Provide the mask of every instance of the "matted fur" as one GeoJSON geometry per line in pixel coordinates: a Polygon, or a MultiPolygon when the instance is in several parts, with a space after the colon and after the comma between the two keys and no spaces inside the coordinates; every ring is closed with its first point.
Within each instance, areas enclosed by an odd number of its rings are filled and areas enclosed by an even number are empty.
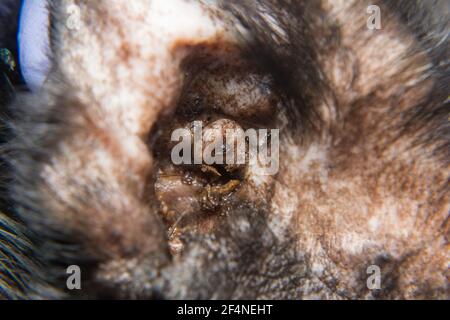
{"type": "MultiPolygon", "coordinates": [[[[41,268],[48,287],[39,286],[39,297],[55,297],[55,288],[64,297],[73,293],[65,290],[65,267],[78,263],[84,271],[82,297],[167,298],[449,298],[448,283],[449,188],[448,53],[448,9],[443,2],[380,1],[383,30],[367,30],[366,1],[261,1],[255,2],[225,1],[213,7],[183,0],[177,2],[197,18],[193,24],[175,18],[166,29],[155,16],[180,17],[176,7],[149,0],[122,1],[118,0],[78,1],[51,1],[54,66],[42,93],[20,96],[11,107],[14,117],[6,123],[15,132],[3,154],[13,168],[9,197],[32,242],[33,256],[41,268]],[[171,256],[152,183],[158,165],[148,138],[156,124],[169,117],[177,117],[177,100],[183,87],[182,69],[200,52],[217,56],[242,53],[240,59],[250,60],[271,76],[283,92],[283,109],[274,118],[274,124],[288,122],[281,133],[279,175],[265,180],[252,176],[242,182],[245,197],[232,197],[224,223],[215,231],[182,235],[186,245],[181,255],[171,256]],[[81,7],[81,29],[76,31],[65,28],[65,7],[74,3],[81,7]],[[366,288],[367,266],[377,264],[382,270],[382,290],[370,290],[366,288]],[[142,9],[148,7],[154,9],[149,18],[142,9]]],[[[26,287],[16,286],[5,295],[32,296],[26,287]]]]}

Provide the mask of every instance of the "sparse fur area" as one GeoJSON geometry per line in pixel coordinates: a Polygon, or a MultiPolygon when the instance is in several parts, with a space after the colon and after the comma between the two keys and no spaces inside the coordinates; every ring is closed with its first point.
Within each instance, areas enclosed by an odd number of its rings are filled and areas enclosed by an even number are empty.
{"type": "MultiPolygon", "coordinates": [[[[11,105],[3,125],[9,134],[0,152],[7,169],[3,170],[6,206],[0,217],[0,298],[48,298],[283,299],[450,299],[448,284],[450,187],[449,62],[449,9],[445,1],[376,1],[382,12],[382,30],[368,30],[366,26],[368,1],[226,1],[209,4],[188,1],[114,0],[64,0],[51,2],[53,68],[41,93],[21,93],[11,105]],[[201,72],[206,57],[226,66],[242,65],[270,77],[279,97],[275,114],[264,124],[280,128],[280,170],[275,177],[266,178],[246,167],[237,192],[225,197],[216,213],[203,213],[201,227],[183,229],[179,236],[184,248],[176,255],[169,249],[168,230],[154,185],[157,175],[167,169],[158,149],[171,125],[188,123],[180,110],[191,73],[201,72]],[[83,269],[83,290],[74,293],[65,289],[65,269],[75,263],[83,269]],[[65,28],[65,8],[72,3],[81,7],[81,30],[75,31],[65,28]],[[382,275],[381,289],[371,290],[366,287],[367,266],[379,265],[382,275]],[[197,19],[179,20],[181,8],[197,19]]],[[[212,105],[200,106],[208,115],[215,112],[212,105]]],[[[202,117],[194,112],[192,121],[202,117]]]]}

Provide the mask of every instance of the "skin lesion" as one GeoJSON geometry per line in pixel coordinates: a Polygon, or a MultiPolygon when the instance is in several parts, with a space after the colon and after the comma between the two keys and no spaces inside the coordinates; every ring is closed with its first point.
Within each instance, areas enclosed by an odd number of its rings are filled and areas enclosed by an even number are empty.
{"type": "MultiPolygon", "coordinates": [[[[190,64],[183,64],[187,74],[183,88],[179,98],[176,112],[168,118],[166,122],[162,121],[152,134],[152,149],[155,160],[155,187],[156,197],[159,201],[160,213],[168,229],[169,243],[173,253],[179,254],[184,246],[183,235],[187,233],[212,234],[225,223],[227,218],[233,215],[232,202],[247,200],[254,189],[251,180],[256,177],[248,163],[249,155],[248,142],[245,143],[245,155],[247,162],[243,164],[195,164],[174,166],[170,158],[174,142],[170,142],[171,133],[177,128],[187,128],[191,133],[191,151],[196,152],[193,124],[202,124],[201,157],[209,145],[215,144],[218,136],[222,138],[225,146],[230,147],[229,138],[237,138],[236,134],[226,138],[227,130],[243,130],[254,125],[263,127],[268,124],[277,127],[266,116],[277,109],[281,112],[281,99],[276,94],[275,84],[268,81],[269,77],[257,69],[243,57],[235,54],[222,56],[201,53],[196,60],[190,59],[190,64]],[[219,82],[224,90],[216,90],[219,82]],[[270,108],[271,112],[263,113],[270,108]]],[[[260,193],[267,192],[262,187],[260,193]]],[[[235,149],[234,156],[237,160],[237,154],[235,149]]]]}

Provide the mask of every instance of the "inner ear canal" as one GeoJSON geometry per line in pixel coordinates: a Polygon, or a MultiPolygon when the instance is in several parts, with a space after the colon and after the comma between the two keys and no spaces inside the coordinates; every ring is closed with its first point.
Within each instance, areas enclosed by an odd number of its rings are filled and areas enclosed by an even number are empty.
{"type": "Polygon", "coordinates": [[[226,56],[196,55],[197,60],[188,59],[183,66],[185,71],[184,85],[179,97],[175,113],[160,120],[150,135],[150,143],[155,163],[153,182],[152,186],[159,206],[159,212],[166,225],[170,248],[174,255],[183,250],[183,235],[190,233],[205,233],[214,232],[232,211],[234,204],[252,197],[257,198],[262,191],[255,192],[251,179],[251,169],[248,164],[250,149],[243,130],[250,128],[267,128],[272,125],[280,100],[271,77],[233,52],[226,56]],[[179,155],[184,161],[180,163],[172,159],[172,151],[185,139],[189,140],[179,155]],[[170,141],[176,129],[183,130],[183,134],[174,137],[177,141],[170,141]],[[205,160],[203,155],[211,155],[212,161],[205,160]],[[213,161],[221,158],[223,161],[213,161]]]}

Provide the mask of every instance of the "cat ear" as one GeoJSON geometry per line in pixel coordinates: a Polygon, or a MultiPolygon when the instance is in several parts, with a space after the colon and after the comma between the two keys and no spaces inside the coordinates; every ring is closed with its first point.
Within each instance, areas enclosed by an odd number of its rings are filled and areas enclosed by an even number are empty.
{"type": "Polygon", "coordinates": [[[50,68],[49,24],[49,17],[48,0],[24,0],[22,5],[19,24],[18,40],[19,56],[22,74],[29,88],[33,91],[38,91],[42,86],[46,78],[50,68]]]}

